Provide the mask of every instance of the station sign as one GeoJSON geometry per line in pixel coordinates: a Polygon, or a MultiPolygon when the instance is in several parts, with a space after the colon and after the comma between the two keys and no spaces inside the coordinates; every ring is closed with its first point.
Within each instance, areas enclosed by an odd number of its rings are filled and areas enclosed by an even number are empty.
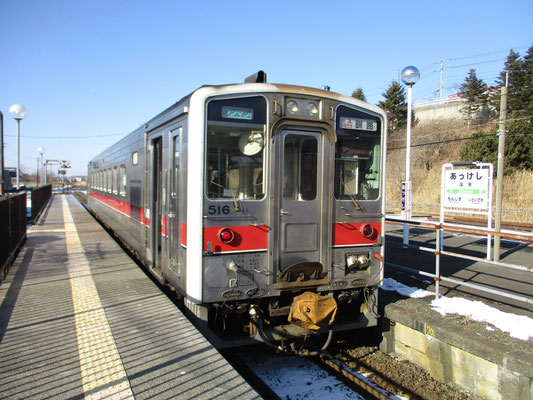
{"type": "Polygon", "coordinates": [[[481,210],[489,210],[489,197],[491,192],[490,188],[492,183],[492,176],[490,176],[490,170],[486,168],[477,168],[475,169],[448,169],[444,171],[443,182],[444,187],[443,194],[443,205],[447,208],[461,208],[481,210]]]}

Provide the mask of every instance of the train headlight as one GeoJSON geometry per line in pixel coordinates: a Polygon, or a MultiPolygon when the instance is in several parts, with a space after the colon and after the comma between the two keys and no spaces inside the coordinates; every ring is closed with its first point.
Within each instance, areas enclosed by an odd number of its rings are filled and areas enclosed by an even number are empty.
{"type": "Polygon", "coordinates": [[[368,268],[370,264],[370,259],[369,254],[349,254],[347,255],[346,256],[346,267],[347,269],[352,271],[357,270],[362,270],[368,268]]]}
{"type": "Polygon", "coordinates": [[[287,111],[288,113],[293,115],[297,114],[299,110],[298,103],[295,101],[292,100],[287,102],[287,111]]]}
{"type": "Polygon", "coordinates": [[[356,255],[348,255],[346,259],[346,264],[348,269],[355,269],[358,265],[358,256],[356,255]]]}
{"type": "Polygon", "coordinates": [[[309,102],[306,106],[306,112],[308,116],[312,117],[316,117],[318,114],[318,108],[317,104],[313,102],[309,102]]]}
{"type": "Polygon", "coordinates": [[[366,255],[361,255],[357,257],[358,265],[359,268],[362,269],[366,268],[369,266],[370,262],[370,260],[368,256],[366,255]]]}

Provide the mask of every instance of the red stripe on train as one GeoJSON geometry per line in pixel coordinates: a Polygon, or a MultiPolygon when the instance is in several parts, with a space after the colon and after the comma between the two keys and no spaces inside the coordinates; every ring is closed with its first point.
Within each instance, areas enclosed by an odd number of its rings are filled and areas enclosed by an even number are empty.
{"type": "Polygon", "coordinates": [[[268,247],[268,227],[264,225],[259,226],[238,226],[216,227],[203,228],[203,247],[204,251],[207,251],[209,241],[211,244],[211,251],[214,253],[239,252],[262,251],[266,251],[268,247]],[[219,234],[222,229],[230,229],[233,233],[233,239],[228,243],[223,243],[219,237],[219,234]]]}
{"type": "Polygon", "coordinates": [[[381,222],[376,222],[368,223],[362,222],[364,223],[337,223],[333,225],[333,247],[349,246],[364,245],[376,243],[381,232],[381,222]],[[370,225],[373,229],[373,234],[369,237],[364,236],[361,229],[366,225],[370,225]]]}
{"type": "Polygon", "coordinates": [[[114,209],[115,210],[124,214],[138,222],[150,227],[150,219],[144,217],[144,212],[143,208],[139,208],[119,199],[116,199],[100,193],[94,192],[90,192],[90,196],[99,201],[114,209]]]}

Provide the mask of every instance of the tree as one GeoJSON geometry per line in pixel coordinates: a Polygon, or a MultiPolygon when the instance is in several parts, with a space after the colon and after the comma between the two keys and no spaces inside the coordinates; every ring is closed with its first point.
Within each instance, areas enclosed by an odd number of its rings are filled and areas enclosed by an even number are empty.
{"type": "MultiPolygon", "coordinates": [[[[531,150],[533,147],[533,137],[530,133],[531,127],[530,121],[525,120],[508,121],[506,132],[505,161],[505,169],[504,173],[508,174],[516,170],[525,169],[533,170],[533,153],[531,150]]],[[[489,162],[496,166],[497,161],[498,139],[496,132],[476,132],[462,147],[460,154],[463,161],[476,161],[489,162]]]]}
{"type": "Polygon", "coordinates": [[[398,128],[405,126],[407,118],[407,105],[405,89],[397,82],[393,81],[383,95],[385,100],[378,103],[378,106],[384,109],[387,113],[389,124],[389,130],[393,131],[398,128]]]}
{"type": "MultiPolygon", "coordinates": [[[[496,82],[500,86],[504,86],[506,82],[506,73],[509,73],[509,81],[507,105],[507,114],[514,117],[521,116],[528,114],[528,110],[532,107],[531,103],[532,99],[531,94],[532,89],[531,87],[533,78],[531,69],[533,46],[529,50],[524,60],[521,59],[519,53],[515,52],[511,49],[504,66],[504,68],[496,82]]],[[[499,96],[496,96],[494,105],[499,111],[499,96]]]]}
{"type": "Polygon", "coordinates": [[[466,115],[469,126],[471,120],[486,120],[490,119],[491,114],[488,107],[488,101],[487,84],[481,79],[477,77],[475,69],[470,69],[469,73],[462,85],[460,87],[459,96],[466,100],[466,105],[461,111],[466,115]]]}
{"type": "Polygon", "coordinates": [[[365,96],[362,88],[359,88],[352,92],[351,98],[352,97],[366,102],[367,101],[366,96],[365,96]]]}
{"type": "Polygon", "coordinates": [[[525,103],[524,109],[527,116],[533,116],[533,44],[528,50],[524,57],[523,66],[525,74],[525,87],[523,88],[524,92],[523,96],[525,103]]]}

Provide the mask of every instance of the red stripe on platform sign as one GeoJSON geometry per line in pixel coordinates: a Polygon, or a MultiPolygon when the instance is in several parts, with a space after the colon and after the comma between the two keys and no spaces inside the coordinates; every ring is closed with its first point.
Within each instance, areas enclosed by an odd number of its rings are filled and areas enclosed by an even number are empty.
{"type": "Polygon", "coordinates": [[[261,226],[234,226],[214,227],[204,228],[203,233],[203,248],[206,252],[208,247],[207,245],[210,241],[213,253],[264,251],[268,249],[268,227],[264,225],[261,226]],[[227,243],[222,242],[219,237],[219,234],[222,229],[230,229],[234,235],[232,242],[227,243]]]}
{"type": "Polygon", "coordinates": [[[373,222],[371,223],[337,223],[333,225],[333,247],[342,246],[351,246],[371,244],[376,243],[381,232],[381,222],[373,222]],[[372,236],[368,238],[363,235],[362,230],[363,226],[368,225],[372,226],[374,232],[372,236]]]}

